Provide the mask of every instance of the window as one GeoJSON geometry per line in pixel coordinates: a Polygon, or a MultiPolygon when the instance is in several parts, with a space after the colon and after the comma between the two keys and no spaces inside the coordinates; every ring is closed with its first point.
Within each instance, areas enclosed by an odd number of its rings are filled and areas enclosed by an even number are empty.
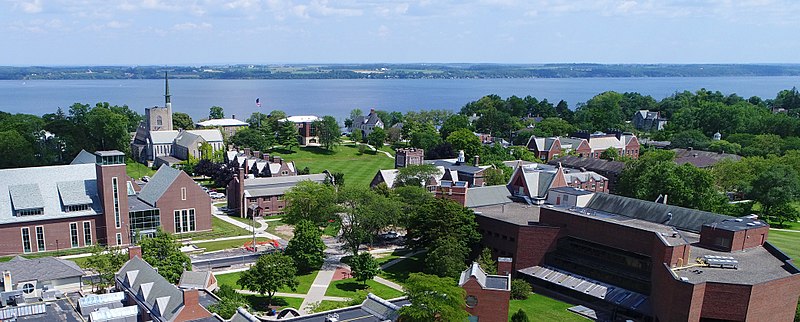
{"type": "Polygon", "coordinates": [[[39,252],[46,251],[46,245],[44,233],[44,227],[42,226],[37,226],[35,227],[36,231],[37,251],[39,252]]]}
{"type": "Polygon", "coordinates": [[[466,304],[468,307],[473,308],[478,304],[478,300],[476,296],[471,295],[466,297],[466,304]]]}
{"type": "Polygon", "coordinates": [[[286,170],[284,170],[280,173],[284,176],[287,176],[289,172],[286,170]]]}
{"type": "Polygon", "coordinates": [[[84,245],[87,246],[92,245],[92,237],[91,226],[91,222],[87,221],[83,221],[84,239],[84,245]]]}
{"type": "Polygon", "coordinates": [[[30,294],[35,290],[35,286],[31,283],[25,283],[22,288],[23,293],[26,294],[30,294]]]}
{"type": "Polygon", "coordinates": [[[195,209],[189,209],[189,231],[194,231],[196,230],[195,213],[195,209]]]}
{"type": "Polygon", "coordinates": [[[186,196],[187,194],[186,189],[185,187],[181,187],[181,200],[184,200],[185,201],[187,197],[186,196]]]}
{"type": "Polygon", "coordinates": [[[284,196],[282,195],[280,195],[276,197],[276,200],[280,201],[284,199],[284,196]]]}
{"type": "Polygon", "coordinates": [[[113,198],[115,225],[117,229],[121,228],[120,208],[119,205],[118,185],[118,181],[117,177],[113,177],[112,180],[113,194],[113,198]]]}
{"type": "Polygon", "coordinates": [[[176,233],[180,233],[194,231],[196,230],[195,209],[192,208],[190,209],[174,210],[174,225],[176,233]]]}
{"type": "Polygon", "coordinates": [[[162,118],[161,116],[157,116],[156,120],[156,124],[160,126],[163,123],[162,118]]]}
{"type": "Polygon", "coordinates": [[[174,232],[177,233],[182,232],[181,219],[180,210],[175,210],[174,213],[174,232]]]}
{"type": "Polygon", "coordinates": [[[16,212],[17,216],[24,216],[35,215],[39,215],[43,214],[43,208],[36,208],[32,209],[28,209],[18,210],[16,212]]]}
{"type": "Polygon", "coordinates": [[[22,240],[23,246],[23,251],[24,253],[28,253],[32,252],[29,228],[26,227],[21,229],[22,240]]]}
{"type": "Polygon", "coordinates": [[[122,245],[122,234],[120,233],[116,233],[116,244],[118,245],[122,245]]]}
{"type": "Polygon", "coordinates": [[[89,210],[91,208],[91,204],[81,204],[79,205],[70,205],[65,207],[65,211],[68,212],[72,212],[89,210]]]}
{"type": "Polygon", "coordinates": [[[69,224],[70,228],[70,233],[71,247],[74,248],[79,247],[78,227],[77,223],[71,223],[69,224]]]}

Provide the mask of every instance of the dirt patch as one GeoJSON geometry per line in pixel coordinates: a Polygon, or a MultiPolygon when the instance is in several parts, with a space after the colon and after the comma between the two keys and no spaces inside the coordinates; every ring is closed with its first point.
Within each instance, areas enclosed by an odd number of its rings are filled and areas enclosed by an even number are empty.
{"type": "Polygon", "coordinates": [[[275,234],[285,239],[289,240],[293,238],[294,234],[293,232],[294,228],[293,226],[285,224],[283,224],[276,227],[275,228],[275,234]]]}
{"type": "Polygon", "coordinates": [[[350,269],[346,268],[337,268],[333,276],[332,281],[336,281],[345,279],[350,278],[352,277],[350,269]]]}

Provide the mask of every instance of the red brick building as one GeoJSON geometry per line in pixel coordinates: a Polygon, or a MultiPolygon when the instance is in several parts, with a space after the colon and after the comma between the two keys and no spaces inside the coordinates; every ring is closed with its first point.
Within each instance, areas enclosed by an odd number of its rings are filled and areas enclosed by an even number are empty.
{"type": "Polygon", "coordinates": [[[800,293],[800,272],[786,255],[766,241],[769,226],[755,218],[736,218],[695,210],[606,194],[595,194],[586,206],[566,208],[549,206],[541,207],[513,204],[474,208],[484,245],[491,248],[497,256],[513,257],[512,269],[516,275],[540,287],[577,299],[593,309],[610,314],[613,318],[658,321],[792,321],[800,293]]]}
{"type": "Polygon", "coordinates": [[[0,254],[7,255],[50,251],[101,244],[113,246],[130,244],[132,240],[154,233],[159,228],[170,233],[211,230],[211,199],[191,178],[181,171],[164,166],[142,188],[126,174],[125,155],[118,151],[99,151],[94,154],[94,160],[85,157],[78,162],[68,165],[24,168],[0,170],[0,236],[4,241],[0,247],[0,254]]]}
{"type": "Polygon", "coordinates": [[[619,155],[627,156],[638,159],[640,147],[639,141],[635,135],[631,133],[625,133],[617,131],[612,133],[596,133],[580,132],[573,134],[573,137],[538,137],[532,136],[528,141],[526,145],[528,149],[534,153],[536,157],[546,162],[558,157],[574,151],[579,157],[595,158],[599,158],[604,151],[610,148],[616,149],[619,155]]]}
{"type": "Polygon", "coordinates": [[[321,119],[319,117],[312,115],[306,115],[304,116],[291,116],[281,120],[281,122],[293,122],[298,130],[298,139],[301,146],[315,145],[319,145],[319,138],[316,127],[315,123],[321,119]]]}
{"type": "Polygon", "coordinates": [[[466,310],[471,316],[470,321],[489,322],[507,322],[509,318],[509,306],[511,283],[511,278],[510,274],[500,275],[490,275],[485,273],[478,263],[473,262],[468,269],[461,273],[459,284],[466,292],[466,310]]]}
{"type": "Polygon", "coordinates": [[[531,164],[517,166],[514,171],[509,182],[508,186],[511,192],[516,196],[528,198],[532,203],[539,204],[543,204],[547,197],[548,191],[553,188],[564,187],[572,187],[594,192],[607,193],[609,182],[607,178],[594,172],[590,171],[572,169],[564,168],[559,165],[553,166],[542,164],[531,164]]]}

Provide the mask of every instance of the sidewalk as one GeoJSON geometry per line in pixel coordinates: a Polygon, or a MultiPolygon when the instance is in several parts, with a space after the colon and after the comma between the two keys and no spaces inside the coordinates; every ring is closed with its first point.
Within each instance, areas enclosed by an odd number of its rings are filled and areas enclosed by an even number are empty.
{"type": "MultiPolygon", "coordinates": [[[[276,292],[274,296],[286,297],[297,298],[305,298],[309,295],[307,294],[277,292],[276,292]]],[[[321,300],[336,301],[341,301],[339,302],[349,301],[349,298],[332,296],[323,296],[321,300]]],[[[259,293],[247,290],[235,290],[239,293],[244,294],[251,294],[258,295],[259,293]]]]}
{"type": "Polygon", "coordinates": [[[341,248],[342,243],[333,238],[324,238],[323,240],[327,247],[325,251],[326,257],[322,267],[318,273],[311,287],[299,309],[302,314],[307,314],[311,313],[312,305],[326,299],[325,293],[334,276],[336,269],[345,265],[341,263],[341,259],[344,255],[344,252],[341,248]]]}
{"type": "Polygon", "coordinates": [[[214,216],[226,222],[249,231],[251,234],[255,230],[257,237],[265,237],[271,239],[281,240],[282,238],[272,234],[266,232],[267,225],[262,224],[260,228],[255,228],[250,225],[246,224],[231,218],[228,216],[220,213],[216,207],[215,207],[213,215],[214,216]]]}

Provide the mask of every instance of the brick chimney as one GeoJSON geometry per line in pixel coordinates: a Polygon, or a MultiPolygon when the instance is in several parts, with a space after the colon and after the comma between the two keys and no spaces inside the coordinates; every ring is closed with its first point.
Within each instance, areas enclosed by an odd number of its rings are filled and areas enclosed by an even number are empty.
{"type": "Polygon", "coordinates": [[[261,152],[259,151],[253,151],[253,155],[256,159],[260,159],[261,157],[261,152]]]}
{"type": "Polygon", "coordinates": [[[511,273],[512,269],[513,259],[509,257],[498,257],[497,262],[497,267],[498,275],[507,275],[511,273]]]}
{"type": "Polygon", "coordinates": [[[270,155],[268,153],[264,153],[262,156],[262,159],[269,162],[270,160],[270,155]]]}
{"type": "Polygon", "coordinates": [[[276,163],[277,163],[281,164],[282,162],[282,158],[280,156],[276,156],[273,158],[273,162],[276,163]]]}
{"type": "Polygon", "coordinates": [[[477,155],[475,155],[474,158],[473,162],[473,166],[478,167],[479,165],[479,158],[481,158],[477,155]]]}
{"type": "Polygon", "coordinates": [[[250,148],[244,148],[244,154],[247,158],[248,157],[252,155],[251,152],[250,148]]]}
{"type": "Polygon", "coordinates": [[[129,259],[133,259],[135,257],[139,257],[141,260],[142,256],[142,251],[140,246],[132,246],[128,248],[128,251],[129,259]]]}

